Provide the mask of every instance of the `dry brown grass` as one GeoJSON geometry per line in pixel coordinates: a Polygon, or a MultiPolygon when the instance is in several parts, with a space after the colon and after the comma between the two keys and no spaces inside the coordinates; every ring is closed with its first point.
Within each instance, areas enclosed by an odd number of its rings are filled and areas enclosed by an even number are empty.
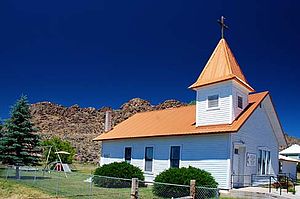
{"type": "Polygon", "coordinates": [[[22,185],[9,181],[3,180],[5,179],[0,179],[0,198],[13,199],[29,199],[38,198],[40,199],[45,198],[43,199],[49,198],[53,198],[53,196],[51,196],[39,190],[22,185]]]}

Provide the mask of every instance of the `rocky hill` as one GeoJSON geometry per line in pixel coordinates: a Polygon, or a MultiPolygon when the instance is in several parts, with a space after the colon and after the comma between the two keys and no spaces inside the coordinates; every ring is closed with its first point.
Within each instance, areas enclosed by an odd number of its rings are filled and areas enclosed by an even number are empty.
{"type": "MultiPolygon", "coordinates": [[[[85,161],[96,162],[99,160],[100,142],[94,142],[91,140],[104,131],[105,112],[108,110],[112,110],[112,125],[114,126],[136,113],[141,112],[164,109],[186,105],[186,104],[176,100],[168,100],[155,106],[150,104],[148,101],[138,98],[134,98],[121,106],[120,109],[113,110],[107,106],[100,109],[90,108],[82,108],[77,105],[74,105],[70,107],[66,107],[49,102],[42,102],[31,105],[31,112],[33,117],[33,121],[39,130],[38,134],[41,134],[44,139],[49,138],[53,136],[57,136],[69,141],[76,147],[77,153],[76,158],[80,161],[87,162],[85,161]]],[[[286,139],[289,146],[293,144],[300,144],[300,139],[293,137],[291,137],[286,134],[286,139]]]]}
{"type": "Polygon", "coordinates": [[[43,139],[49,138],[55,136],[57,136],[69,141],[76,147],[77,153],[76,158],[80,161],[96,162],[99,160],[100,142],[94,142],[91,140],[104,131],[105,114],[106,110],[112,110],[112,122],[113,126],[116,125],[136,113],[154,110],[158,110],[187,105],[176,100],[168,100],[156,106],[152,105],[148,101],[138,98],[134,98],[121,106],[120,109],[114,110],[108,107],[104,107],[100,109],[90,108],[82,108],[77,105],[74,105],[70,107],[66,107],[49,102],[42,102],[31,105],[32,120],[39,129],[38,133],[41,134],[43,139]]]}
{"type": "Polygon", "coordinates": [[[300,139],[292,136],[290,136],[286,134],[285,133],[286,140],[288,144],[288,146],[290,146],[294,144],[296,144],[300,145],[300,139]]]}

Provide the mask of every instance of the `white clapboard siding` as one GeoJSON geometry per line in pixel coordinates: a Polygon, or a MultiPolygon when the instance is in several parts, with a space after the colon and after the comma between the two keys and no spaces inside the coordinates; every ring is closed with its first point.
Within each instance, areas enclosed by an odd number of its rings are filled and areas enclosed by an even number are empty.
{"type": "Polygon", "coordinates": [[[234,81],[233,83],[232,92],[232,102],[233,110],[232,108],[233,114],[232,112],[233,118],[237,118],[242,111],[247,107],[249,103],[248,99],[249,91],[244,87],[234,81]],[[238,105],[238,96],[241,96],[243,99],[243,109],[239,108],[238,105]]]}
{"type": "Polygon", "coordinates": [[[196,126],[200,126],[216,124],[222,124],[231,123],[232,121],[232,82],[228,81],[221,84],[217,84],[205,87],[202,87],[197,90],[196,109],[196,126]],[[208,109],[208,103],[207,98],[212,95],[219,95],[219,106],[218,108],[214,108],[208,109]]]}
{"type": "Polygon", "coordinates": [[[286,148],[287,146],[287,145],[284,134],[283,130],[282,130],[280,122],[274,106],[271,99],[270,95],[267,95],[264,101],[264,109],[265,109],[267,114],[269,118],[269,120],[275,133],[276,134],[279,146],[279,148],[286,148]]]}
{"type": "Polygon", "coordinates": [[[219,124],[231,124],[235,118],[239,116],[239,115],[248,104],[248,97],[249,91],[244,87],[239,84],[236,81],[231,80],[204,87],[202,87],[197,90],[196,111],[196,126],[212,125],[219,124]],[[214,108],[208,109],[208,97],[214,95],[219,95],[219,108],[214,108]],[[238,94],[243,98],[243,109],[238,108],[237,99],[238,94]]]}
{"type": "Polygon", "coordinates": [[[290,177],[294,179],[297,179],[297,162],[284,161],[280,161],[282,162],[282,173],[290,174],[289,175],[290,177]]]}
{"type": "MultiPolygon", "coordinates": [[[[251,153],[256,154],[256,157],[258,157],[259,148],[265,148],[270,150],[271,156],[271,166],[270,170],[271,174],[278,174],[278,156],[279,148],[276,136],[272,127],[264,106],[266,103],[266,98],[262,103],[262,105],[257,108],[246,122],[237,133],[232,133],[232,138],[233,144],[235,143],[244,142],[246,149],[246,154],[251,153]]],[[[258,170],[258,163],[256,163],[256,166],[245,166],[245,175],[257,174],[258,170]]]]}
{"type": "Polygon", "coordinates": [[[130,146],[132,147],[132,164],[139,167],[144,171],[144,164],[145,146],[154,146],[153,172],[145,172],[146,180],[153,180],[156,175],[170,167],[170,146],[181,146],[181,156],[180,167],[185,167],[192,166],[209,171],[214,177],[219,184],[219,187],[225,189],[229,189],[229,180],[230,176],[229,172],[230,162],[230,138],[229,134],[224,134],[220,135],[214,134],[216,135],[200,135],[188,136],[168,137],[137,139],[133,139],[110,141],[103,141],[102,146],[102,150],[101,165],[110,163],[116,161],[124,161],[124,148],[130,146]]]}

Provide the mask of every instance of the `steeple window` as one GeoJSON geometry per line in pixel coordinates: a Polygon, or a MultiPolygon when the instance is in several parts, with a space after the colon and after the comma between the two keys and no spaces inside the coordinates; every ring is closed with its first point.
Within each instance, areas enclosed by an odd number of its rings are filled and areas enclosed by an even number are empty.
{"type": "Polygon", "coordinates": [[[238,101],[237,105],[238,103],[238,108],[243,109],[243,98],[240,96],[237,97],[237,103],[238,101]]]}
{"type": "Polygon", "coordinates": [[[208,96],[208,108],[214,108],[219,107],[219,95],[210,95],[212,96],[208,96]]]}

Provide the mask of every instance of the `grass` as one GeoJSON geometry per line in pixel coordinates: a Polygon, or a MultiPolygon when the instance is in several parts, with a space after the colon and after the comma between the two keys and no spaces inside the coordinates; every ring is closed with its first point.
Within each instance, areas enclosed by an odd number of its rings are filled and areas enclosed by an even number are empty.
{"type": "Polygon", "coordinates": [[[37,198],[48,198],[52,197],[48,194],[40,190],[30,187],[16,183],[12,181],[8,181],[3,179],[0,179],[0,198],[13,199],[18,199],[37,198]]]}
{"type": "Polygon", "coordinates": [[[73,169],[75,169],[76,172],[84,173],[86,174],[90,174],[94,172],[96,170],[97,166],[96,164],[90,163],[83,163],[75,162],[69,166],[73,169]]]}
{"type": "MultiPolygon", "coordinates": [[[[36,180],[34,180],[35,172],[25,172],[21,173],[22,179],[20,180],[16,180],[13,178],[15,175],[15,171],[11,170],[9,173],[9,177],[7,181],[3,179],[0,180],[10,185],[6,185],[6,192],[10,192],[13,190],[17,190],[23,187],[24,191],[16,191],[22,193],[33,193],[35,194],[33,198],[37,198],[37,196],[47,198],[52,197],[75,198],[81,198],[86,199],[95,198],[104,199],[108,198],[121,199],[130,197],[131,188],[103,188],[92,185],[89,182],[83,182],[91,176],[80,172],[73,172],[68,174],[66,179],[63,173],[54,172],[48,173],[38,172],[36,176],[36,180]],[[13,186],[17,188],[11,187],[13,186]],[[90,196],[92,193],[92,197],[90,196]]],[[[147,199],[152,199],[158,197],[153,196],[151,188],[144,187],[139,189],[140,198],[147,199]]],[[[0,196],[0,198],[8,198],[3,196],[4,197],[0,196]]],[[[21,197],[26,199],[27,196],[21,197]]]]}
{"type": "MultiPolygon", "coordinates": [[[[21,182],[0,179],[0,198],[15,199],[20,199],[41,198],[57,198],[53,192],[41,191],[41,188],[29,186],[21,182]]],[[[123,190],[121,189],[114,189],[108,190],[110,191],[104,189],[105,191],[98,195],[94,195],[93,199],[94,198],[98,198],[102,199],[109,198],[129,198],[129,197],[126,190],[126,195],[120,195],[120,192],[118,197],[114,197],[116,196],[116,194],[112,194],[112,192],[118,192],[123,190]]],[[[140,198],[145,199],[151,199],[155,198],[152,194],[152,190],[148,188],[139,188],[140,198]]],[[[228,197],[220,197],[220,199],[234,199],[236,198],[228,197]]],[[[73,197],[78,198],[85,198],[79,196],[77,197],[73,196],[73,197]]],[[[68,197],[63,197],[66,198],[68,197]]]]}
{"type": "MultiPolygon", "coordinates": [[[[46,199],[47,198],[58,198],[55,193],[50,190],[46,190],[39,186],[35,187],[36,186],[27,185],[23,182],[12,181],[3,179],[0,179],[0,198],[13,199],[23,199],[42,198],[46,199]]],[[[130,192],[125,189],[99,189],[92,198],[100,198],[98,199],[112,198],[121,199],[130,197],[130,192]]],[[[70,192],[66,188],[62,188],[60,195],[66,195],[58,197],[60,198],[91,198],[83,195],[85,194],[81,192],[81,196],[79,195],[70,194],[70,192]]],[[[150,199],[154,198],[151,189],[145,188],[140,188],[140,198],[150,199]]],[[[71,192],[75,190],[70,190],[71,192]]]]}
{"type": "MultiPolygon", "coordinates": [[[[90,173],[91,165],[88,165],[86,170],[81,170],[67,174],[67,179],[64,175],[64,173],[57,172],[53,172],[49,173],[40,171],[36,173],[34,172],[21,172],[22,180],[14,180],[15,170],[11,170],[7,173],[2,171],[2,178],[0,177],[1,183],[3,183],[3,187],[1,184],[0,194],[0,198],[9,198],[13,199],[26,198],[50,198],[50,197],[90,199],[91,198],[96,199],[106,199],[110,198],[119,199],[129,198],[130,196],[131,188],[104,188],[95,186],[88,182],[85,182],[91,175],[85,173],[90,173]],[[7,175],[9,176],[8,181],[3,177],[7,175]],[[35,181],[34,176],[36,176],[35,181]]],[[[151,187],[139,187],[139,195],[141,199],[162,199],[153,195],[151,187]]],[[[126,183],[131,184],[127,180],[126,183]]],[[[0,171],[1,174],[1,168],[0,171]]]]}

